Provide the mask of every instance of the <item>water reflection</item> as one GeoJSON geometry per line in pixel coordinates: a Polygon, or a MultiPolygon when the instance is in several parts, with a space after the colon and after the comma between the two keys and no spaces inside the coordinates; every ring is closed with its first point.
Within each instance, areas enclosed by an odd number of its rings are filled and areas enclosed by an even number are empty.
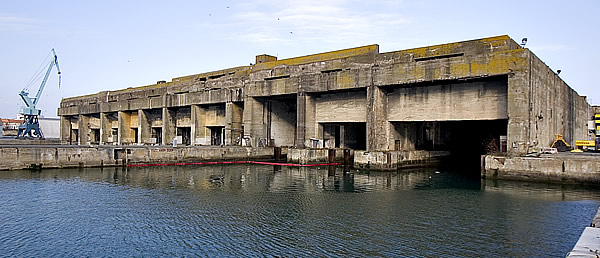
{"type": "Polygon", "coordinates": [[[0,172],[0,180],[13,179],[76,179],[93,182],[102,182],[125,186],[155,189],[171,189],[184,188],[199,191],[256,191],[279,192],[293,191],[312,192],[350,192],[359,193],[377,191],[419,190],[462,189],[518,195],[524,197],[540,198],[557,201],[587,199],[600,199],[594,187],[507,181],[485,181],[476,176],[468,176],[437,168],[420,168],[389,172],[351,170],[344,172],[343,166],[315,167],[292,167],[238,164],[232,165],[141,167],[125,167],[73,169],[48,169],[34,172],[24,171],[8,171],[0,172]]]}
{"type": "Polygon", "coordinates": [[[17,256],[350,256],[563,256],[572,246],[597,209],[600,191],[583,187],[501,181],[482,181],[477,177],[469,177],[441,168],[412,169],[393,172],[344,171],[343,167],[283,167],[244,164],[238,165],[188,166],[43,170],[39,172],[19,171],[0,171],[0,200],[4,201],[0,215],[0,253],[11,253],[17,256]]]}

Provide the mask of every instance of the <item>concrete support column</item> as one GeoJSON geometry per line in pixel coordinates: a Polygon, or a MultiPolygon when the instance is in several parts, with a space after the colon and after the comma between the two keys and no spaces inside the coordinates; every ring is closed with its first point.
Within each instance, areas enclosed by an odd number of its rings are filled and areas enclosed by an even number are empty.
{"type": "Polygon", "coordinates": [[[171,110],[170,109],[166,107],[162,109],[162,143],[165,144],[171,144],[176,135],[176,122],[175,111],[171,110]]]}
{"type": "Polygon", "coordinates": [[[112,124],[108,117],[107,113],[102,112],[101,114],[100,112],[100,135],[99,144],[102,145],[107,144],[109,135],[111,134],[112,126],[112,124]]]}
{"type": "Polygon", "coordinates": [[[211,140],[207,137],[206,132],[206,110],[198,105],[191,105],[191,127],[190,131],[191,137],[191,145],[209,145],[211,140]]]}
{"type": "Polygon", "coordinates": [[[306,102],[305,103],[305,144],[308,142],[306,141],[311,139],[309,138],[318,138],[319,136],[318,129],[318,125],[316,121],[316,105],[315,98],[310,95],[306,95],[305,98],[306,102]]]}
{"type": "Polygon", "coordinates": [[[297,148],[305,148],[306,124],[306,105],[307,99],[306,93],[300,91],[297,95],[297,106],[296,129],[296,135],[295,144],[297,148]]]}
{"type": "Polygon", "coordinates": [[[241,142],[241,131],[243,120],[243,109],[239,104],[232,102],[227,102],[225,106],[225,145],[239,145],[241,142]]]}
{"type": "Polygon", "coordinates": [[[265,117],[265,108],[263,103],[252,97],[246,95],[243,112],[244,134],[244,138],[250,139],[250,143],[253,147],[257,147],[259,138],[267,138],[266,132],[265,117]]]}
{"type": "Polygon", "coordinates": [[[526,153],[530,139],[529,133],[531,110],[530,106],[531,102],[530,95],[531,94],[530,89],[531,88],[529,74],[529,70],[517,72],[508,76],[508,90],[507,94],[508,104],[508,108],[507,106],[509,116],[507,132],[507,151],[510,153],[526,153]]]}
{"type": "Polygon", "coordinates": [[[89,145],[90,143],[90,137],[89,120],[89,116],[83,115],[80,114],[78,119],[79,137],[78,144],[81,145],[89,145]]]}
{"type": "Polygon", "coordinates": [[[138,110],[138,137],[137,142],[142,144],[146,144],[150,142],[149,141],[151,137],[151,125],[148,119],[147,112],[143,110],[138,110]]]}
{"type": "Polygon", "coordinates": [[[71,122],[68,116],[60,116],[60,134],[61,144],[70,144],[71,130],[72,130],[71,126],[71,122]]]}
{"type": "Polygon", "coordinates": [[[131,115],[127,112],[123,111],[119,111],[118,114],[118,144],[122,145],[132,143],[133,141],[131,133],[131,115]]]}
{"type": "Polygon", "coordinates": [[[367,151],[387,150],[387,133],[389,126],[387,120],[387,113],[386,109],[387,105],[387,100],[385,92],[380,88],[374,85],[367,87],[367,124],[366,122],[367,142],[366,147],[367,151]]]}

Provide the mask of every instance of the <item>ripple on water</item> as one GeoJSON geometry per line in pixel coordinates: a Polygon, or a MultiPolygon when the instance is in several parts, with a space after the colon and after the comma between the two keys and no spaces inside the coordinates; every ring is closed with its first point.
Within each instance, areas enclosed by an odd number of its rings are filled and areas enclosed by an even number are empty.
{"type": "Polygon", "coordinates": [[[282,168],[243,166],[210,166],[120,169],[51,170],[34,173],[12,171],[0,174],[0,254],[19,256],[310,256],[561,256],[568,252],[597,209],[600,194],[598,190],[505,182],[486,183],[425,169],[394,173],[344,173],[338,170],[333,175],[326,169],[302,168],[282,168]],[[224,179],[218,184],[209,181],[214,174],[224,179]]]}

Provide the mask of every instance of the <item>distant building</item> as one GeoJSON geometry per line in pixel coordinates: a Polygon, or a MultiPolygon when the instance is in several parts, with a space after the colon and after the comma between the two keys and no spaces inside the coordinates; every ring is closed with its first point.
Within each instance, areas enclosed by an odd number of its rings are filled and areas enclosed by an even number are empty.
{"type": "Polygon", "coordinates": [[[579,95],[530,50],[521,46],[508,35],[381,53],[378,44],[280,60],[273,56],[259,54],[252,65],[175,78],[170,82],[161,81],[157,84],[62,99],[58,112],[61,120],[61,142],[75,144],[168,145],[176,138],[178,143],[189,145],[291,146],[299,148],[348,148],[371,151],[449,150],[458,152],[473,149],[526,153],[531,147],[550,147],[558,133],[570,144],[593,137],[588,133],[587,124],[591,111],[585,97],[579,95]]]}
{"type": "MultiPolygon", "coordinates": [[[[38,119],[44,138],[53,138],[57,139],[60,138],[60,118],[38,118],[38,119]]],[[[4,124],[3,132],[3,136],[17,136],[19,126],[23,123],[23,118],[19,119],[1,119],[3,126],[4,124]]]]}
{"type": "Polygon", "coordinates": [[[19,125],[23,122],[23,120],[13,119],[3,119],[5,118],[1,119],[3,126],[4,124],[3,131],[3,136],[17,136],[17,133],[19,125]]]}

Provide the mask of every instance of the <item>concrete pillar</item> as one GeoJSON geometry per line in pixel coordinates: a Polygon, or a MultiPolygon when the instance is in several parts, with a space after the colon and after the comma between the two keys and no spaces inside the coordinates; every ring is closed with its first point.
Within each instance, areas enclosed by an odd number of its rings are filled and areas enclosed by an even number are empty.
{"type": "Polygon", "coordinates": [[[72,128],[71,127],[71,122],[68,116],[60,116],[60,134],[61,144],[69,144],[70,142],[70,137],[72,128]]]}
{"type": "Polygon", "coordinates": [[[297,95],[297,106],[296,129],[296,135],[295,144],[297,148],[305,148],[306,124],[306,105],[307,99],[306,101],[307,95],[303,92],[299,92],[297,95]]]}
{"type": "Polygon", "coordinates": [[[143,144],[148,144],[151,137],[151,125],[148,119],[147,112],[143,110],[139,109],[141,110],[138,110],[138,137],[137,142],[143,144]]]}
{"type": "Polygon", "coordinates": [[[257,147],[259,138],[267,138],[266,131],[265,108],[263,103],[252,97],[246,96],[245,98],[243,111],[244,137],[250,139],[250,143],[253,147],[257,147]]]}
{"type": "Polygon", "coordinates": [[[508,76],[508,90],[507,94],[508,104],[508,111],[509,117],[507,131],[507,151],[510,153],[526,153],[528,148],[530,128],[531,104],[530,93],[532,85],[530,85],[529,70],[525,70],[516,72],[512,75],[508,76]]]}
{"type": "Polygon", "coordinates": [[[102,145],[107,144],[109,135],[111,134],[112,126],[112,124],[106,113],[102,112],[101,114],[100,112],[100,135],[99,144],[102,145]]]}
{"type": "Polygon", "coordinates": [[[90,137],[89,120],[89,116],[84,115],[80,114],[79,117],[78,121],[79,135],[79,140],[78,144],[81,145],[89,145],[90,143],[90,137]]]}
{"type": "Polygon", "coordinates": [[[167,145],[171,144],[176,135],[176,122],[175,111],[171,110],[170,109],[166,107],[162,109],[162,143],[167,145]]]}
{"type": "Polygon", "coordinates": [[[206,125],[206,109],[201,107],[200,105],[191,105],[191,122],[190,120],[191,126],[191,145],[210,145],[210,136],[207,132],[206,125]]]}
{"type": "Polygon", "coordinates": [[[310,139],[311,138],[318,138],[318,125],[316,122],[316,102],[314,97],[310,95],[306,95],[305,98],[306,102],[305,103],[305,145],[308,139],[309,141],[310,139]]]}
{"type": "Polygon", "coordinates": [[[241,131],[243,120],[243,109],[239,104],[232,102],[227,102],[225,106],[225,145],[239,145],[241,142],[241,131]]]}
{"type": "Polygon", "coordinates": [[[366,122],[367,142],[366,147],[367,151],[388,150],[387,143],[387,136],[389,128],[389,122],[387,122],[387,100],[385,92],[379,87],[373,85],[368,87],[367,88],[367,124],[366,122]]]}
{"type": "Polygon", "coordinates": [[[118,114],[118,144],[122,145],[131,143],[135,140],[130,138],[133,136],[131,134],[131,116],[128,112],[124,111],[119,111],[118,114]]]}

